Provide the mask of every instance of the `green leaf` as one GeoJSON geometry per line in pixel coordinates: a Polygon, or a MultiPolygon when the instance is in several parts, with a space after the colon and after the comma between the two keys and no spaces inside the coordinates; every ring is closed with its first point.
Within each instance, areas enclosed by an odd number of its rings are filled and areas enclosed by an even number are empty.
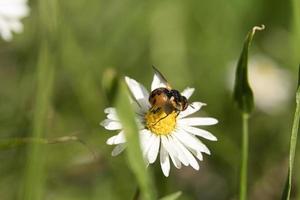
{"type": "Polygon", "coordinates": [[[234,99],[237,103],[240,110],[245,113],[249,113],[248,114],[252,111],[254,103],[253,97],[253,93],[249,84],[248,79],[248,53],[250,45],[254,35],[257,30],[262,30],[265,28],[263,24],[261,27],[256,26],[252,28],[252,29],[248,34],[244,43],[244,44],[237,66],[235,83],[234,90],[234,99]]]}
{"type": "MultiPolygon", "coordinates": [[[[37,89],[35,103],[35,107],[32,128],[32,133],[31,137],[37,140],[44,140],[45,135],[47,128],[47,118],[50,106],[51,106],[51,98],[53,90],[53,85],[55,74],[55,70],[53,62],[53,58],[49,51],[49,45],[46,41],[41,43],[41,48],[39,53],[39,57],[37,73],[37,89]]],[[[45,174],[45,163],[46,161],[44,156],[46,154],[44,146],[39,143],[30,143],[28,148],[25,173],[23,190],[21,199],[28,200],[34,200],[43,199],[43,193],[45,174]]]]}
{"type": "Polygon", "coordinates": [[[102,80],[103,90],[105,92],[108,102],[113,102],[115,98],[115,96],[118,92],[118,78],[117,73],[114,69],[110,68],[109,68],[104,71],[102,80]]]}
{"type": "MultiPolygon", "coordinates": [[[[299,73],[298,80],[298,86],[296,94],[296,110],[294,115],[294,119],[292,129],[290,140],[289,160],[288,171],[288,173],[285,186],[283,192],[282,196],[282,200],[289,200],[290,198],[292,186],[292,179],[294,163],[296,151],[297,141],[298,131],[299,127],[300,113],[300,86],[299,88],[300,73],[299,73]]],[[[300,65],[299,67],[299,72],[300,72],[300,65]]]]}
{"type": "Polygon", "coordinates": [[[99,90],[97,83],[98,78],[93,72],[91,68],[86,61],[86,53],[82,49],[82,47],[74,34],[68,24],[63,24],[63,33],[61,37],[61,47],[60,51],[61,61],[62,68],[65,70],[68,75],[68,81],[73,91],[77,98],[78,104],[83,113],[83,117],[92,124],[97,124],[99,119],[99,115],[102,111],[100,105],[104,99],[99,90]]]}
{"type": "Polygon", "coordinates": [[[128,164],[136,177],[141,192],[142,198],[140,199],[151,200],[156,199],[156,196],[152,181],[143,159],[139,141],[139,131],[137,126],[135,117],[135,113],[129,100],[129,94],[126,86],[124,81],[119,81],[119,87],[118,92],[116,95],[115,103],[118,115],[119,118],[122,124],[123,129],[125,133],[127,143],[127,147],[126,151],[127,153],[127,158],[128,164]]]}
{"type": "Polygon", "coordinates": [[[159,199],[161,200],[175,200],[179,198],[181,196],[182,192],[180,191],[173,193],[162,198],[159,199]]]}
{"type": "Polygon", "coordinates": [[[297,88],[299,88],[300,84],[300,65],[299,63],[298,72],[298,81],[297,88]]]}
{"type": "MultiPolygon", "coordinates": [[[[36,76],[36,90],[32,123],[32,133],[29,135],[36,140],[43,140],[51,127],[49,127],[49,111],[51,107],[53,91],[57,61],[59,42],[57,38],[58,34],[57,19],[59,19],[59,11],[58,0],[47,1],[39,0],[35,9],[38,17],[35,31],[37,37],[35,38],[38,42],[39,46],[38,58],[36,76]]],[[[22,188],[20,191],[20,195],[17,199],[30,200],[37,200],[44,199],[45,180],[47,176],[46,170],[47,158],[46,160],[47,151],[44,145],[37,143],[29,143],[27,147],[27,153],[25,165],[24,176],[22,180],[22,188]]]]}
{"type": "Polygon", "coordinates": [[[292,62],[298,62],[300,59],[300,20],[300,1],[298,0],[292,0],[291,3],[292,3],[291,8],[292,6],[292,15],[291,22],[292,27],[291,28],[292,32],[291,36],[291,42],[293,50],[293,55],[291,56],[292,60],[292,62]]]}

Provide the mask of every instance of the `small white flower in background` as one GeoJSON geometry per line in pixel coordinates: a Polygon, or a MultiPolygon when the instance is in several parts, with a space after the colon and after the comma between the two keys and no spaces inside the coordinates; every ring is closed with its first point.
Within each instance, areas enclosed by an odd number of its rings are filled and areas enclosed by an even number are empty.
{"type": "MultiPolygon", "coordinates": [[[[126,82],[136,101],[132,101],[135,108],[136,116],[140,129],[139,133],[140,143],[145,162],[148,164],[154,163],[159,155],[160,162],[163,173],[165,176],[169,176],[170,168],[170,158],[176,168],[181,168],[181,164],[192,167],[196,170],[199,170],[199,165],[196,158],[202,161],[203,157],[202,153],[210,154],[209,149],[195,136],[199,136],[212,141],[216,141],[218,139],[208,131],[195,127],[198,126],[214,125],[218,122],[216,119],[207,117],[187,117],[201,109],[205,104],[200,102],[194,102],[189,105],[187,109],[179,113],[173,112],[166,117],[166,113],[162,112],[154,113],[150,111],[151,106],[148,100],[149,96],[149,93],[145,87],[136,81],[128,77],[125,77],[126,82]]],[[[109,130],[119,130],[118,134],[109,138],[106,143],[109,145],[116,145],[112,152],[113,157],[119,154],[126,148],[126,141],[122,126],[117,116],[115,108],[106,108],[104,112],[107,114],[107,119],[100,124],[109,130]]],[[[159,76],[155,73],[151,87],[151,91],[160,87],[167,87],[167,83],[159,76]]],[[[189,99],[194,92],[194,88],[186,88],[181,94],[189,99]]]]}
{"type": "MultiPolygon", "coordinates": [[[[284,105],[288,105],[288,102],[291,96],[291,92],[290,75],[287,70],[285,70],[279,66],[276,62],[269,58],[265,56],[261,55],[257,55],[252,58],[249,62],[248,72],[249,71],[248,77],[250,85],[253,91],[255,104],[260,110],[269,114],[274,114],[284,109],[284,105]]],[[[233,66],[236,64],[230,64],[230,68],[228,78],[228,86],[231,90],[233,88],[234,72],[236,66],[233,66]]]]}
{"type": "Polygon", "coordinates": [[[6,41],[11,41],[13,36],[11,32],[20,33],[23,31],[23,25],[20,20],[25,17],[29,15],[29,8],[27,4],[27,0],[0,0],[0,34],[2,38],[6,41]]]}

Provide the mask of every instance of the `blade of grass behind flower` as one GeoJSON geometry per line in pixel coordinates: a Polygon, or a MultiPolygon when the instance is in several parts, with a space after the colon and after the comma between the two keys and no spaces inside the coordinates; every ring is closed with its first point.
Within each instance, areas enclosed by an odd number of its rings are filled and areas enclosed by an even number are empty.
{"type": "Polygon", "coordinates": [[[96,79],[91,67],[86,64],[84,53],[81,48],[72,31],[67,24],[63,24],[63,31],[64,31],[61,48],[61,57],[62,65],[69,75],[69,79],[71,80],[72,88],[78,97],[79,105],[85,114],[85,118],[93,124],[98,123],[99,113],[102,112],[100,108],[101,102],[103,99],[100,94],[98,87],[96,83],[96,79]]]}
{"type": "MultiPolygon", "coordinates": [[[[52,89],[54,76],[54,67],[50,65],[49,60],[51,59],[48,51],[48,47],[46,43],[44,43],[41,48],[39,57],[38,70],[38,78],[37,83],[38,87],[36,96],[34,117],[33,122],[33,132],[32,137],[38,140],[42,140],[45,132],[49,106],[50,102],[50,98],[52,93],[52,89]]],[[[24,185],[22,199],[27,200],[37,200],[42,199],[43,181],[44,177],[43,173],[44,169],[44,146],[38,143],[30,143],[28,150],[28,154],[27,163],[25,172],[24,185]]]]}
{"type": "Polygon", "coordinates": [[[126,86],[124,81],[119,81],[119,86],[117,92],[118,92],[116,96],[115,103],[118,115],[123,127],[126,136],[127,144],[127,150],[126,148],[127,156],[127,160],[130,167],[136,177],[141,193],[142,198],[140,199],[151,200],[156,199],[156,195],[151,178],[149,172],[146,168],[141,151],[140,147],[139,138],[139,133],[135,118],[135,113],[133,109],[129,100],[129,94],[126,86]]]}
{"type": "MultiPolygon", "coordinates": [[[[55,55],[54,51],[56,42],[58,5],[57,4],[57,0],[47,1],[41,0],[37,2],[37,15],[38,13],[36,34],[35,36],[39,42],[39,50],[37,54],[38,55],[37,70],[36,74],[37,78],[36,83],[37,87],[34,108],[32,127],[32,134],[30,137],[37,139],[35,140],[43,139],[48,129],[47,125],[49,113],[48,111],[51,103],[52,90],[53,86],[55,70],[55,55]]],[[[30,143],[28,146],[24,175],[23,186],[20,195],[22,196],[18,199],[29,200],[38,200],[43,199],[44,181],[46,175],[44,171],[46,162],[45,157],[46,151],[45,146],[39,143],[30,143]]]]}

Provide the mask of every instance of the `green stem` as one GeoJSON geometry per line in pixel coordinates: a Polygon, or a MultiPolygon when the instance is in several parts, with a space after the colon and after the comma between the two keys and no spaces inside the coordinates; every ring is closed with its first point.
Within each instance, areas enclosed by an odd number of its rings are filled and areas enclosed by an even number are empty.
{"type": "Polygon", "coordinates": [[[290,198],[292,182],[292,176],[294,161],[296,149],[297,141],[297,137],[299,125],[300,113],[300,89],[299,87],[296,96],[296,111],[295,111],[293,124],[291,136],[290,141],[289,159],[288,176],[287,187],[286,200],[289,200],[290,198]]]}
{"type": "Polygon", "coordinates": [[[138,186],[133,197],[133,200],[139,200],[140,198],[140,190],[138,186]]]}
{"type": "Polygon", "coordinates": [[[243,113],[242,116],[242,158],[241,162],[240,181],[240,200],[246,200],[247,198],[247,175],[248,157],[248,130],[248,124],[249,116],[247,113],[243,113]]]}

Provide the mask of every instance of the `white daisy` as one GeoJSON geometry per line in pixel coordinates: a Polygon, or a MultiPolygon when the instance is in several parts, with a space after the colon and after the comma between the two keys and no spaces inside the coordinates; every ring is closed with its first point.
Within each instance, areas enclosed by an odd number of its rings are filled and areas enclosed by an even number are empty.
{"type": "MultiPolygon", "coordinates": [[[[255,104],[259,110],[269,114],[275,114],[287,109],[287,107],[285,107],[291,99],[292,91],[292,86],[290,82],[291,77],[288,71],[286,70],[272,59],[264,55],[260,54],[252,57],[249,61],[248,74],[249,72],[249,82],[254,94],[255,104]]],[[[235,70],[235,65],[233,62],[229,64],[227,79],[227,89],[233,90],[235,70]]]]}
{"type": "Polygon", "coordinates": [[[12,38],[12,32],[19,33],[23,32],[23,25],[20,20],[25,17],[28,16],[29,12],[29,8],[27,4],[27,0],[0,0],[0,34],[2,38],[6,41],[10,41],[12,38]]]}
{"type": "MultiPolygon", "coordinates": [[[[218,122],[216,119],[207,117],[186,117],[202,109],[200,108],[206,104],[199,102],[194,102],[189,105],[187,109],[179,113],[179,115],[174,111],[165,118],[166,114],[162,111],[156,113],[150,112],[151,106],[148,100],[149,93],[145,87],[136,81],[128,77],[125,77],[126,82],[135,100],[132,102],[136,110],[138,123],[140,127],[139,135],[141,147],[145,162],[150,164],[155,162],[159,153],[161,167],[164,175],[169,177],[170,167],[170,158],[176,168],[181,168],[181,164],[186,166],[191,165],[195,170],[199,170],[199,165],[196,158],[202,161],[203,157],[202,153],[210,154],[209,149],[195,136],[199,136],[212,141],[216,141],[218,139],[208,131],[195,127],[196,126],[214,125],[218,122]]],[[[112,156],[115,156],[121,153],[126,147],[126,139],[123,131],[122,130],[122,125],[119,120],[115,108],[110,107],[104,110],[108,117],[100,124],[108,130],[119,130],[118,134],[109,138],[106,143],[109,145],[116,145],[112,152],[112,156]]],[[[151,86],[151,91],[160,87],[167,87],[167,83],[162,78],[159,74],[155,74],[151,86]]],[[[194,88],[186,88],[181,94],[189,99],[194,92],[194,88]]]]}

